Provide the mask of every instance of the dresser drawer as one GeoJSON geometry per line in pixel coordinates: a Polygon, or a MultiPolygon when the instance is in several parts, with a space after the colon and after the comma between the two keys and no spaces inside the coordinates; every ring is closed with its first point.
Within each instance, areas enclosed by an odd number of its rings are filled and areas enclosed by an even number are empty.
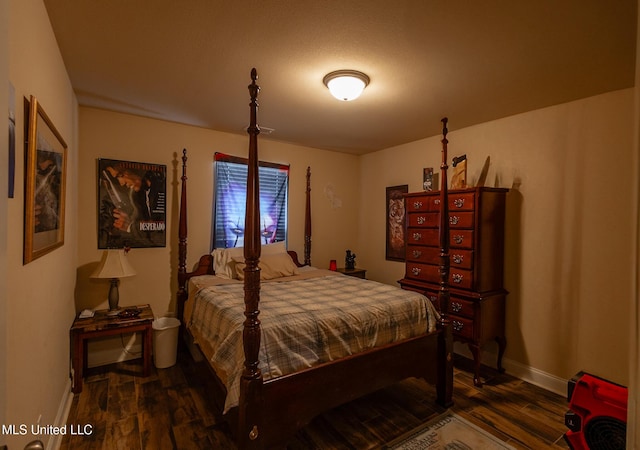
{"type": "MultiPolygon", "coordinates": [[[[435,247],[439,247],[439,230],[436,228],[423,228],[407,227],[407,244],[414,244],[431,246],[435,247]]],[[[473,249],[473,230],[452,229],[450,232],[450,247],[456,248],[473,249]]]]}
{"type": "MultiPolygon", "coordinates": [[[[438,284],[440,281],[440,273],[438,265],[414,263],[415,262],[406,262],[406,277],[426,282],[438,284]]],[[[449,285],[452,287],[460,289],[471,289],[473,282],[473,272],[469,270],[458,269],[450,268],[449,285]]]]}
{"type": "Polygon", "coordinates": [[[422,281],[433,283],[439,283],[439,266],[436,265],[407,262],[406,265],[406,277],[411,278],[422,281]]]}
{"type": "Polygon", "coordinates": [[[450,271],[449,284],[452,288],[465,289],[472,289],[473,285],[473,271],[461,269],[450,267],[450,271]]]}
{"type": "Polygon", "coordinates": [[[431,302],[438,312],[439,311],[440,311],[438,295],[437,293],[433,293],[429,291],[421,291],[421,293],[427,297],[431,302]]]}
{"type": "Polygon", "coordinates": [[[419,213],[412,213],[408,214],[408,227],[417,227],[434,228],[439,225],[439,212],[421,212],[419,213]]]}
{"type": "Polygon", "coordinates": [[[458,336],[469,339],[473,339],[474,333],[474,320],[466,318],[452,314],[450,314],[449,319],[452,325],[453,331],[454,336],[458,336]]]}
{"type": "Polygon", "coordinates": [[[407,228],[407,244],[417,244],[435,246],[439,246],[439,233],[437,228],[427,228],[423,229],[419,228],[407,228]]]}
{"type": "Polygon", "coordinates": [[[440,210],[439,203],[440,205],[440,198],[436,195],[423,195],[425,196],[406,197],[406,210],[409,212],[415,212],[436,211],[436,212],[440,210]]]}
{"type": "MultiPolygon", "coordinates": [[[[439,191],[433,192],[435,193],[416,196],[411,196],[406,198],[406,210],[409,212],[424,211],[440,211],[440,200],[439,191]]],[[[473,211],[475,207],[475,192],[461,192],[449,191],[448,196],[449,211],[456,210],[463,211],[461,210],[473,211]]]]}
{"type": "Polygon", "coordinates": [[[458,316],[463,316],[468,318],[473,319],[475,314],[474,306],[474,302],[467,300],[462,299],[454,296],[450,296],[449,308],[450,314],[458,316]]]}
{"type": "Polygon", "coordinates": [[[473,267],[473,251],[463,249],[451,248],[449,252],[450,256],[450,268],[458,268],[471,270],[473,267]]]}
{"type": "Polygon", "coordinates": [[[438,312],[440,311],[438,297],[438,295],[425,291],[421,289],[404,286],[403,285],[403,289],[417,292],[425,296],[432,304],[438,312]]]}
{"type": "MultiPolygon", "coordinates": [[[[408,214],[408,227],[438,228],[439,222],[440,212],[421,212],[419,213],[412,213],[408,214]]],[[[451,212],[449,215],[449,220],[450,228],[473,228],[474,214],[473,212],[451,212]]]]}
{"type": "Polygon", "coordinates": [[[450,229],[465,228],[473,228],[474,222],[474,212],[449,212],[449,221],[450,229]]]}
{"type": "Polygon", "coordinates": [[[407,245],[406,252],[406,260],[411,261],[433,264],[439,264],[440,250],[438,247],[430,246],[407,245]]]}
{"type": "Polygon", "coordinates": [[[459,193],[449,192],[448,200],[450,212],[455,211],[473,211],[475,207],[475,192],[459,193]]]}
{"type": "MultiPolygon", "coordinates": [[[[407,245],[406,252],[406,260],[411,261],[439,265],[440,263],[440,248],[432,246],[407,245]]],[[[457,249],[454,248],[449,250],[450,258],[450,267],[470,270],[473,266],[473,250],[457,249]]]]}
{"type": "Polygon", "coordinates": [[[474,244],[473,230],[466,230],[450,229],[450,247],[457,248],[463,248],[472,249],[474,244]]]}

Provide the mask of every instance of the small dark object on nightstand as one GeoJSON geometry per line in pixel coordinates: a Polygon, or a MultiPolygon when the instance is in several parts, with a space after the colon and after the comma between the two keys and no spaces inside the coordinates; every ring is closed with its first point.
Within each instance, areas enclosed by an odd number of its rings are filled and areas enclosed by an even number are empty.
{"type": "Polygon", "coordinates": [[[351,250],[346,250],[345,267],[347,269],[354,269],[355,267],[355,260],[356,256],[354,252],[352,255],[351,250]]]}

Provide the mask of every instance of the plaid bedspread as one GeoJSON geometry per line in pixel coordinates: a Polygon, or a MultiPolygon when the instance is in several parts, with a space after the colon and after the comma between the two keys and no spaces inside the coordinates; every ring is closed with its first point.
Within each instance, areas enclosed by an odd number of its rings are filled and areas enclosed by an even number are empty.
{"type": "MultiPolygon", "coordinates": [[[[259,357],[259,366],[265,380],[273,378],[375,347],[416,336],[435,329],[438,314],[428,299],[420,294],[373,281],[346,276],[326,275],[326,271],[317,271],[324,276],[290,277],[293,281],[264,282],[261,286],[260,316],[262,336],[259,357]]],[[[190,317],[185,318],[189,329],[227,388],[225,411],[238,404],[240,378],[243,370],[244,358],[242,339],[244,316],[244,297],[243,284],[239,282],[214,285],[204,277],[194,277],[190,286],[190,317]]]]}

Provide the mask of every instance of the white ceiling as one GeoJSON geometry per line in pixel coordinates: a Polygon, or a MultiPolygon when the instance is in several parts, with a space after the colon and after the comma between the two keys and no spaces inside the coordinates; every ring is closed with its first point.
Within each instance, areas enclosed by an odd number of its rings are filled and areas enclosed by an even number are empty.
{"type": "Polygon", "coordinates": [[[634,85],[637,0],[487,0],[483,1],[441,0],[122,0],[96,1],[76,0],[44,0],[67,69],[80,104],[235,133],[247,133],[250,69],[257,68],[260,87],[258,123],[275,131],[264,138],[360,154],[440,134],[442,117],[449,117],[450,130],[634,85]],[[363,70],[372,80],[360,99],[341,103],[331,96],[321,81],[326,73],[339,69],[363,70]]]}

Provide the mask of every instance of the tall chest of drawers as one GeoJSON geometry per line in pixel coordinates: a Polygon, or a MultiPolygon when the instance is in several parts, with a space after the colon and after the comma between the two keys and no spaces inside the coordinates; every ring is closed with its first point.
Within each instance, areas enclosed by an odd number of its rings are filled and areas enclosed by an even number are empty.
{"type": "MultiPolygon", "coordinates": [[[[449,319],[452,324],[454,339],[467,343],[474,359],[474,383],[481,386],[480,369],[482,347],[490,340],[496,340],[498,344],[498,370],[502,371],[502,358],[506,345],[505,330],[505,301],[507,293],[503,286],[505,205],[508,189],[479,187],[448,191],[450,237],[450,263],[449,284],[450,288],[449,319]]],[[[422,292],[438,307],[438,293],[440,289],[440,252],[439,229],[440,206],[439,191],[406,194],[406,266],[405,277],[399,281],[402,288],[422,292]]]]}

